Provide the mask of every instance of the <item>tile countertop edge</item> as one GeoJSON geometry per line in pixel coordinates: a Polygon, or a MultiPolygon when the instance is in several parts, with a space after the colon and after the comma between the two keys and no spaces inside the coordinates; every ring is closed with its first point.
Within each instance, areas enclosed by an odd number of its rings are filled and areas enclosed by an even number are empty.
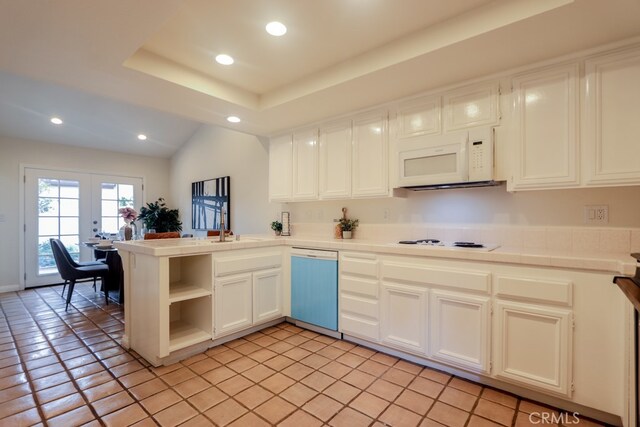
{"type": "Polygon", "coordinates": [[[383,254],[416,256],[460,260],[502,263],[535,266],[609,272],[614,274],[633,275],[636,267],[636,260],[627,254],[579,254],[557,253],[541,250],[525,250],[516,248],[500,247],[490,252],[465,249],[410,247],[394,243],[383,243],[366,240],[354,239],[350,241],[312,237],[284,237],[260,236],[258,240],[246,240],[232,241],[224,244],[212,243],[204,243],[212,240],[196,239],[169,239],[161,241],[140,241],[114,242],[115,247],[119,250],[154,256],[174,256],[274,246],[307,247],[318,249],[365,251],[383,254]]]}

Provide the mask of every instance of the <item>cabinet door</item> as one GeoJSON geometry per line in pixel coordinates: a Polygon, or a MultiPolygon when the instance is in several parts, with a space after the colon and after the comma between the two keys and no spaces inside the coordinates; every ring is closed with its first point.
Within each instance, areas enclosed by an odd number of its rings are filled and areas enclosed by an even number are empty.
{"type": "Polygon", "coordinates": [[[292,197],[292,188],[293,172],[292,167],[293,163],[292,150],[292,138],[290,134],[285,136],[278,137],[270,139],[269,158],[269,201],[290,201],[292,197]]]}
{"type": "Polygon", "coordinates": [[[214,286],[215,312],[214,316],[215,320],[214,329],[216,337],[222,336],[232,332],[246,328],[252,325],[252,275],[248,273],[246,274],[240,274],[222,278],[216,278],[214,286]]]}
{"type": "Polygon", "coordinates": [[[634,50],[596,58],[586,61],[586,77],[587,83],[585,132],[586,148],[586,185],[640,184],[640,145],[639,141],[640,127],[640,50],[634,50]]]}
{"type": "Polygon", "coordinates": [[[441,129],[441,97],[433,97],[421,98],[404,102],[398,107],[397,118],[397,126],[398,138],[405,138],[430,134],[440,133],[441,129]]]}
{"type": "Polygon", "coordinates": [[[578,64],[570,65],[525,75],[512,79],[515,100],[514,125],[514,133],[516,144],[513,180],[513,189],[532,189],[576,186],[580,182],[577,170],[578,118],[578,64]]]}
{"type": "Polygon", "coordinates": [[[489,373],[490,332],[490,297],[475,296],[458,293],[438,291],[434,290],[431,294],[430,351],[433,358],[478,372],[489,373]]]}
{"type": "Polygon", "coordinates": [[[445,132],[464,129],[477,126],[498,125],[498,84],[493,82],[468,86],[455,90],[444,95],[444,128],[445,132]]]}
{"type": "Polygon", "coordinates": [[[496,375],[503,379],[570,397],[571,393],[571,368],[572,346],[571,311],[567,309],[512,302],[498,301],[496,317],[496,350],[495,355],[496,375]]]}
{"type": "Polygon", "coordinates": [[[428,290],[424,288],[397,284],[383,283],[381,287],[381,317],[380,326],[382,343],[416,353],[427,354],[427,312],[428,290]]]}
{"type": "Polygon", "coordinates": [[[352,142],[351,121],[320,128],[319,145],[319,195],[321,199],[338,199],[351,197],[351,158],[352,142]]]}
{"type": "Polygon", "coordinates": [[[316,200],[318,196],[318,131],[315,129],[310,131],[300,132],[293,135],[293,200],[297,201],[312,200],[316,200]]]}
{"type": "Polygon", "coordinates": [[[282,316],[282,272],[280,268],[277,268],[253,273],[253,322],[254,324],[280,317],[282,316]]]}
{"type": "Polygon", "coordinates": [[[385,111],[371,115],[363,116],[354,120],[353,126],[352,197],[386,196],[388,192],[388,115],[385,111]]]}

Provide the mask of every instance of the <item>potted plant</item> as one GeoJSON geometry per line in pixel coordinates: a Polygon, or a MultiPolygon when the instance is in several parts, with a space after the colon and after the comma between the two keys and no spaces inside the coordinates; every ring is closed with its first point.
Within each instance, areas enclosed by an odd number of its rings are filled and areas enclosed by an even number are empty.
{"type": "Polygon", "coordinates": [[[349,219],[342,217],[339,222],[339,225],[342,231],[342,235],[343,239],[351,239],[353,231],[358,227],[359,221],[358,219],[349,219]]]}
{"type": "Polygon", "coordinates": [[[271,229],[275,231],[276,236],[280,236],[282,232],[283,226],[283,224],[279,221],[273,221],[271,224],[271,229]]]}
{"type": "Polygon", "coordinates": [[[151,203],[147,203],[147,206],[140,209],[140,213],[137,219],[142,221],[147,230],[154,230],[159,233],[162,232],[178,232],[182,231],[182,224],[179,218],[179,210],[167,208],[163,198],[159,198],[156,202],[151,203]]]}

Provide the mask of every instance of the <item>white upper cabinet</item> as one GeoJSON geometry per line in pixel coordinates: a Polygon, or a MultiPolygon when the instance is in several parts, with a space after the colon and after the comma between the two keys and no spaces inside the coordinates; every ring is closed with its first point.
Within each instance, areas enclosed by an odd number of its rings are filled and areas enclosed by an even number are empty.
{"type": "Polygon", "coordinates": [[[319,134],[319,195],[321,199],[328,199],[347,198],[351,196],[351,160],[352,142],[351,121],[346,121],[321,127],[319,134]]]}
{"type": "Polygon", "coordinates": [[[447,93],[444,96],[444,131],[447,132],[478,126],[497,125],[499,120],[498,107],[498,82],[490,82],[488,83],[476,84],[463,87],[447,93]]]}
{"type": "Polygon", "coordinates": [[[352,197],[361,197],[384,196],[388,195],[388,114],[385,110],[358,117],[353,120],[352,197]]]}
{"type": "Polygon", "coordinates": [[[584,126],[585,156],[585,184],[590,185],[640,184],[640,49],[634,50],[614,53],[587,60],[585,69],[586,77],[586,102],[584,126]]]}
{"type": "Polygon", "coordinates": [[[578,122],[579,92],[578,63],[563,66],[518,76],[512,80],[514,103],[513,128],[513,137],[515,156],[513,164],[513,179],[509,189],[533,189],[577,186],[579,182],[577,162],[578,148],[578,122]]]}
{"type": "Polygon", "coordinates": [[[291,134],[270,139],[269,158],[269,201],[290,201],[292,196],[293,180],[293,152],[292,139],[291,134]]]}
{"type": "Polygon", "coordinates": [[[398,107],[397,114],[397,134],[398,138],[404,138],[422,135],[441,133],[441,96],[431,96],[412,100],[401,103],[398,107]]]}
{"type": "Polygon", "coordinates": [[[298,132],[293,135],[293,201],[317,200],[318,195],[318,129],[308,130],[309,131],[298,132]]]}

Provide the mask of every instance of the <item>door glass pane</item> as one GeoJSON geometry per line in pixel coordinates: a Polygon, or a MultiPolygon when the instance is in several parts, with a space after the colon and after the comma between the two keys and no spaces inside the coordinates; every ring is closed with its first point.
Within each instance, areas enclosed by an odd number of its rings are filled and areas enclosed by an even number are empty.
{"type": "Polygon", "coordinates": [[[79,213],[79,199],[60,199],[60,216],[69,216],[78,217],[79,213]]]}
{"type": "Polygon", "coordinates": [[[60,217],[60,235],[70,235],[77,234],[79,229],[79,223],[77,217],[73,218],[64,218],[60,217]]]}
{"type": "Polygon", "coordinates": [[[39,183],[38,188],[39,192],[39,196],[44,197],[59,197],[59,181],[54,179],[39,179],[39,183]]]}
{"type": "Polygon", "coordinates": [[[133,198],[134,192],[134,186],[129,184],[102,183],[101,217],[102,231],[110,233],[117,233],[124,224],[123,220],[119,214],[118,209],[124,207],[134,207],[134,202],[133,198]]]}
{"type": "Polygon", "coordinates": [[[55,262],[52,255],[49,238],[61,238],[75,260],[79,260],[79,181],[59,180],[44,178],[38,178],[38,185],[38,269],[38,275],[56,273],[55,262]]]}
{"type": "Polygon", "coordinates": [[[44,197],[40,197],[38,200],[40,216],[58,216],[58,211],[59,213],[58,207],[59,199],[55,198],[44,197]]]}

